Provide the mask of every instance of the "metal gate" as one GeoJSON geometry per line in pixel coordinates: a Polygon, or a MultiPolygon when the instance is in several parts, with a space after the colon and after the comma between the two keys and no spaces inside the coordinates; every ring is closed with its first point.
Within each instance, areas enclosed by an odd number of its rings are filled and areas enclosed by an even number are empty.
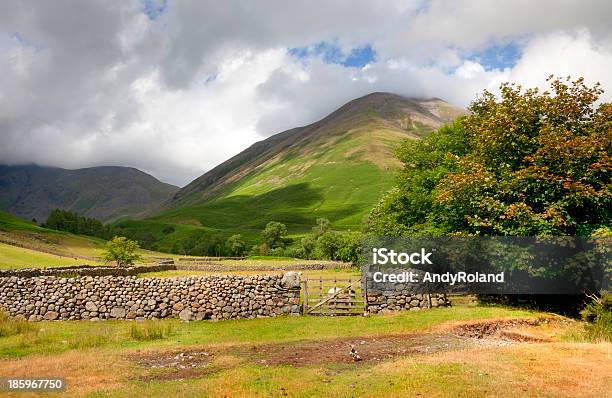
{"type": "Polygon", "coordinates": [[[304,278],[302,282],[303,286],[303,295],[302,299],[303,307],[303,314],[335,316],[362,315],[367,311],[364,295],[361,286],[361,280],[358,278],[353,279],[323,278],[304,278]]]}

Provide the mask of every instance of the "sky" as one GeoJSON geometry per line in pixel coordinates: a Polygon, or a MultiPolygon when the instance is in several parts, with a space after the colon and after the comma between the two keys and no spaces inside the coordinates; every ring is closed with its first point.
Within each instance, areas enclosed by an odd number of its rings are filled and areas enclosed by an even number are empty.
{"type": "Polygon", "coordinates": [[[257,1],[146,0],[104,1],[91,0],[21,1],[0,1],[0,164],[36,164],[69,168],[115,165],[136,167],[164,181],[182,186],[257,141],[284,130],[314,122],[350,100],[378,90],[416,97],[438,97],[464,108],[485,89],[495,92],[503,81],[516,82],[526,87],[546,87],[545,79],[550,75],[584,77],[588,83],[601,82],[605,91],[603,100],[612,102],[612,1],[528,1],[450,0],[416,1],[341,0],[257,1]]]}

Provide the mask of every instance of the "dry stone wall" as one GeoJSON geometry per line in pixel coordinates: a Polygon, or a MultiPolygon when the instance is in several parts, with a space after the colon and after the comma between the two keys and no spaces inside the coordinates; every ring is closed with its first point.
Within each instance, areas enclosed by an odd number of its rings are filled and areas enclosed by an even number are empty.
{"type": "Polygon", "coordinates": [[[299,274],[290,272],[283,275],[185,277],[181,278],[137,278],[133,276],[89,276],[73,278],[65,278],[53,276],[19,277],[0,277],[0,306],[12,316],[21,317],[31,321],[50,320],[158,319],[172,317],[187,320],[253,318],[299,313],[300,287],[299,274]]]}
{"type": "Polygon", "coordinates": [[[82,265],[61,267],[43,268],[28,268],[0,270],[0,278],[13,276],[20,277],[55,276],[68,278],[80,276],[122,276],[137,275],[141,273],[152,272],[158,272],[170,270],[176,270],[176,266],[172,263],[159,263],[154,265],[139,265],[127,267],[107,266],[100,266],[82,265]]]}
{"type": "Polygon", "coordinates": [[[437,293],[441,290],[420,283],[414,284],[404,282],[388,283],[375,283],[373,276],[375,272],[384,270],[387,273],[394,273],[399,274],[407,271],[411,271],[417,274],[423,274],[420,270],[394,269],[384,268],[373,265],[366,265],[362,267],[362,291],[365,293],[368,305],[368,312],[373,313],[381,313],[407,310],[416,311],[423,309],[439,307],[450,306],[450,302],[445,293],[437,293]]]}
{"type": "Polygon", "coordinates": [[[339,269],[349,269],[353,266],[349,263],[312,263],[273,265],[236,265],[211,262],[194,262],[180,263],[175,265],[175,269],[181,270],[217,272],[241,271],[245,270],[261,272],[270,271],[291,271],[314,270],[339,269]]]}

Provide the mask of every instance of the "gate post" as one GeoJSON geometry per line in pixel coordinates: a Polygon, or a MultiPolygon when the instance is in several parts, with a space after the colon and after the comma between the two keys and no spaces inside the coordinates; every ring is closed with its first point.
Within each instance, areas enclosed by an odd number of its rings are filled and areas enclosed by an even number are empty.
{"type": "Polygon", "coordinates": [[[304,288],[303,301],[303,306],[302,311],[303,315],[307,315],[308,307],[308,294],[307,281],[307,277],[304,277],[303,284],[304,288]]]}

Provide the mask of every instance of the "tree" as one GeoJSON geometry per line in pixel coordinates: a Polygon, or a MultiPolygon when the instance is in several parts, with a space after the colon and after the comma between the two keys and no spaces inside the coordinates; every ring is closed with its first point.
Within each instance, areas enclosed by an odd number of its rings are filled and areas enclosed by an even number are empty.
{"type": "Polygon", "coordinates": [[[287,234],[287,230],[285,225],[279,222],[274,221],[270,221],[262,232],[262,239],[270,248],[283,247],[283,242],[282,238],[287,234]]]}
{"type": "Polygon", "coordinates": [[[265,242],[258,246],[258,254],[261,256],[268,256],[270,253],[270,248],[268,244],[265,242]]]}
{"type": "Polygon", "coordinates": [[[301,244],[301,248],[303,251],[304,256],[308,259],[310,259],[313,253],[316,244],[316,240],[311,236],[309,235],[304,237],[303,237],[300,242],[301,244]]]}
{"type": "Polygon", "coordinates": [[[104,256],[104,260],[107,262],[115,261],[117,265],[122,267],[135,264],[133,263],[143,258],[135,252],[139,249],[138,242],[123,237],[115,236],[112,240],[108,242],[104,256]]]}
{"type": "Polygon", "coordinates": [[[331,225],[330,221],[326,218],[317,218],[316,220],[316,224],[317,225],[312,228],[312,232],[313,234],[315,239],[322,235],[330,230],[331,225]]]}
{"type": "Polygon", "coordinates": [[[226,246],[227,250],[232,254],[236,256],[241,256],[244,252],[246,248],[246,245],[240,234],[236,234],[227,239],[226,246]]]}
{"type": "Polygon", "coordinates": [[[105,225],[100,221],[96,219],[84,217],[77,213],[59,209],[54,209],[50,214],[43,225],[47,228],[64,231],[72,233],[97,237],[104,239],[109,239],[116,234],[116,228],[109,225],[105,225]]]}
{"type": "Polygon", "coordinates": [[[612,135],[612,104],[596,104],[602,91],[598,85],[587,87],[582,78],[574,81],[549,78],[552,92],[533,89],[523,90],[519,85],[502,84],[500,98],[487,91],[470,105],[471,114],[431,134],[426,140],[406,142],[398,151],[398,157],[404,164],[395,188],[385,195],[371,213],[368,222],[368,231],[380,234],[418,234],[437,235],[450,234],[491,235],[576,235],[587,236],[600,227],[610,225],[612,217],[612,197],[610,190],[612,135]]]}
{"type": "Polygon", "coordinates": [[[362,255],[362,237],[360,233],[354,233],[348,232],[342,234],[340,246],[337,251],[337,259],[342,261],[351,263],[355,265],[358,264],[360,259],[362,255]]]}
{"type": "Polygon", "coordinates": [[[338,251],[342,244],[341,235],[337,232],[332,231],[328,231],[319,237],[317,241],[316,249],[318,253],[319,257],[326,259],[334,260],[338,260],[338,251]]]}

